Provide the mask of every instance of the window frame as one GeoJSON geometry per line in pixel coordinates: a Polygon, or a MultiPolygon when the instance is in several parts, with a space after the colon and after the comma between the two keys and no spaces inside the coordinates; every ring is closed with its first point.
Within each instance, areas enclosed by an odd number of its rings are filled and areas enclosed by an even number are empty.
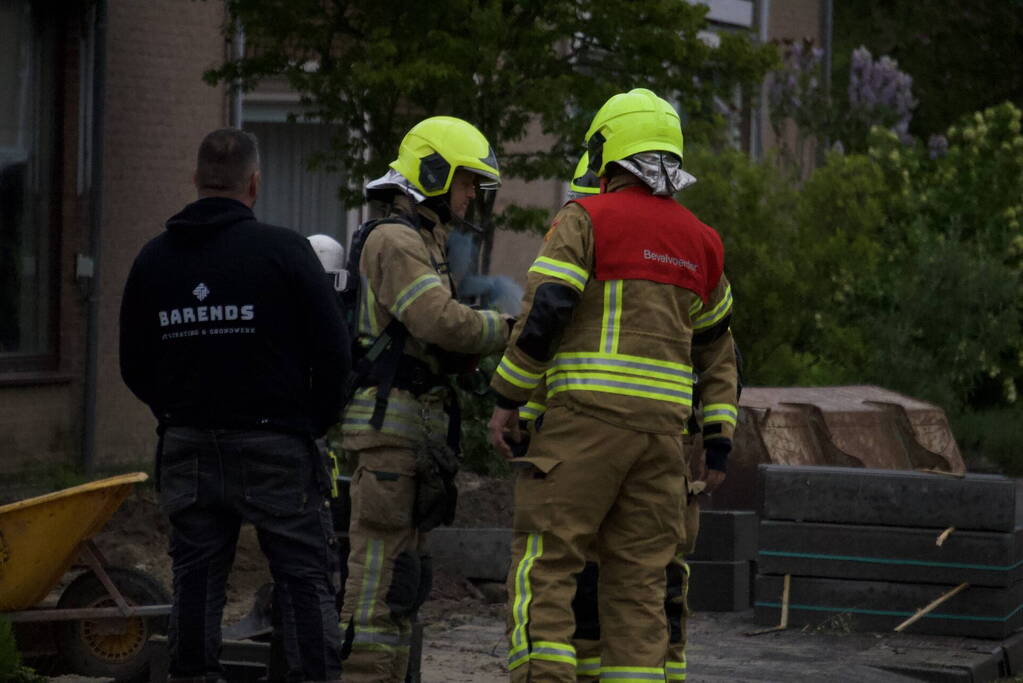
{"type": "Polygon", "coordinates": [[[48,300],[42,325],[46,329],[47,348],[43,350],[0,352],[0,386],[57,382],[71,380],[70,375],[61,372],[61,313],[63,258],[63,236],[62,229],[65,181],[63,171],[67,109],[66,83],[67,51],[63,46],[67,31],[66,21],[52,18],[53,14],[30,0],[24,0],[32,9],[33,49],[38,63],[34,68],[32,89],[37,100],[32,104],[42,115],[48,129],[36,133],[32,144],[38,148],[49,147],[42,172],[49,172],[46,212],[39,212],[42,220],[33,227],[45,240],[45,249],[48,253],[48,274],[39,280],[40,286],[48,288],[48,300]],[[48,97],[49,103],[41,100],[48,97]]]}

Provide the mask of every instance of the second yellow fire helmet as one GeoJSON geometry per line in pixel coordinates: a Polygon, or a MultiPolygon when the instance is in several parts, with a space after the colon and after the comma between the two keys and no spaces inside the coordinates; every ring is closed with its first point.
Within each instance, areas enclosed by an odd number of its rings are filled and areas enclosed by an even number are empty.
{"type": "Polygon", "coordinates": [[[461,119],[447,116],[436,116],[424,120],[414,126],[404,137],[399,147],[398,159],[390,163],[390,167],[402,175],[427,197],[442,195],[450,189],[452,178],[456,169],[463,168],[482,177],[481,187],[485,189],[496,189],[500,184],[500,172],[495,153],[484,135],[473,125],[461,119]]]}
{"type": "Polygon", "coordinates": [[[600,180],[596,173],[589,169],[589,160],[588,153],[584,152],[579,160],[571,180],[569,187],[569,199],[576,199],[581,197],[600,193],[600,180]]]}
{"type": "Polygon", "coordinates": [[[641,152],[660,151],[674,154],[681,160],[683,153],[683,139],[680,118],[672,105],[648,89],[638,88],[611,97],[597,112],[585,137],[589,158],[589,168],[599,176],[603,176],[608,163],[620,160],[641,152]]]}

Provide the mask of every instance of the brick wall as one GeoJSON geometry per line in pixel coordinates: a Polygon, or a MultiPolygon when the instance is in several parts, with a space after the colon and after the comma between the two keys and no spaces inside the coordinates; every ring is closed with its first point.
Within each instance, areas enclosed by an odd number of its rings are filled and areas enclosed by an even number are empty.
{"type": "Polygon", "coordinates": [[[148,409],[129,392],[120,378],[118,362],[118,316],[123,286],[134,258],[144,243],[161,232],[165,220],[195,198],[192,183],[196,150],[206,132],[226,124],[227,104],[224,89],[207,86],[201,79],[203,71],[218,64],[225,57],[225,44],[220,32],[226,14],[222,1],[190,2],[183,0],[110,0],[109,11],[105,147],[105,176],[97,421],[97,467],[102,468],[121,463],[150,462],[155,441],[155,421],[148,409]]]}

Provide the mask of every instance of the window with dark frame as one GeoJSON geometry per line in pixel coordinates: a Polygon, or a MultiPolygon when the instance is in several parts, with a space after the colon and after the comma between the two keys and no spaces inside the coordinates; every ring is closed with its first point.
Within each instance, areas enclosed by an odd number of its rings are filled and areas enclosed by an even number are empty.
{"type": "Polygon", "coordinates": [[[0,372],[53,369],[56,357],[55,315],[57,290],[54,276],[57,268],[54,233],[57,199],[54,184],[56,82],[54,76],[54,44],[53,27],[47,27],[40,21],[38,5],[28,0],[0,0],[0,372]]]}

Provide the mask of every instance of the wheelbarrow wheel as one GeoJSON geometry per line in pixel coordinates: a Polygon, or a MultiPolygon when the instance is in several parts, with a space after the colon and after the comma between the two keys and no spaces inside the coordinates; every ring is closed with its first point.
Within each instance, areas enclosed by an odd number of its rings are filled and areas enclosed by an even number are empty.
{"type": "MultiPolygon", "coordinates": [[[[113,678],[120,682],[142,682],[147,680],[152,649],[149,640],[152,635],[166,633],[167,617],[132,617],[128,618],[89,619],[59,622],[56,632],[57,648],[72,672],[87,676],[113,678]]],[[[129,604],[136,605],[168,604],[172,600],[163,586],[148,574],[137,570],[124,568],[106,568],[107,573],[129,604]]],[[[117,605],[94,572],[88,571],[75,578],[63,592],[58,602],[58,608],[89,608],[112,607],[117,605]]]]}

